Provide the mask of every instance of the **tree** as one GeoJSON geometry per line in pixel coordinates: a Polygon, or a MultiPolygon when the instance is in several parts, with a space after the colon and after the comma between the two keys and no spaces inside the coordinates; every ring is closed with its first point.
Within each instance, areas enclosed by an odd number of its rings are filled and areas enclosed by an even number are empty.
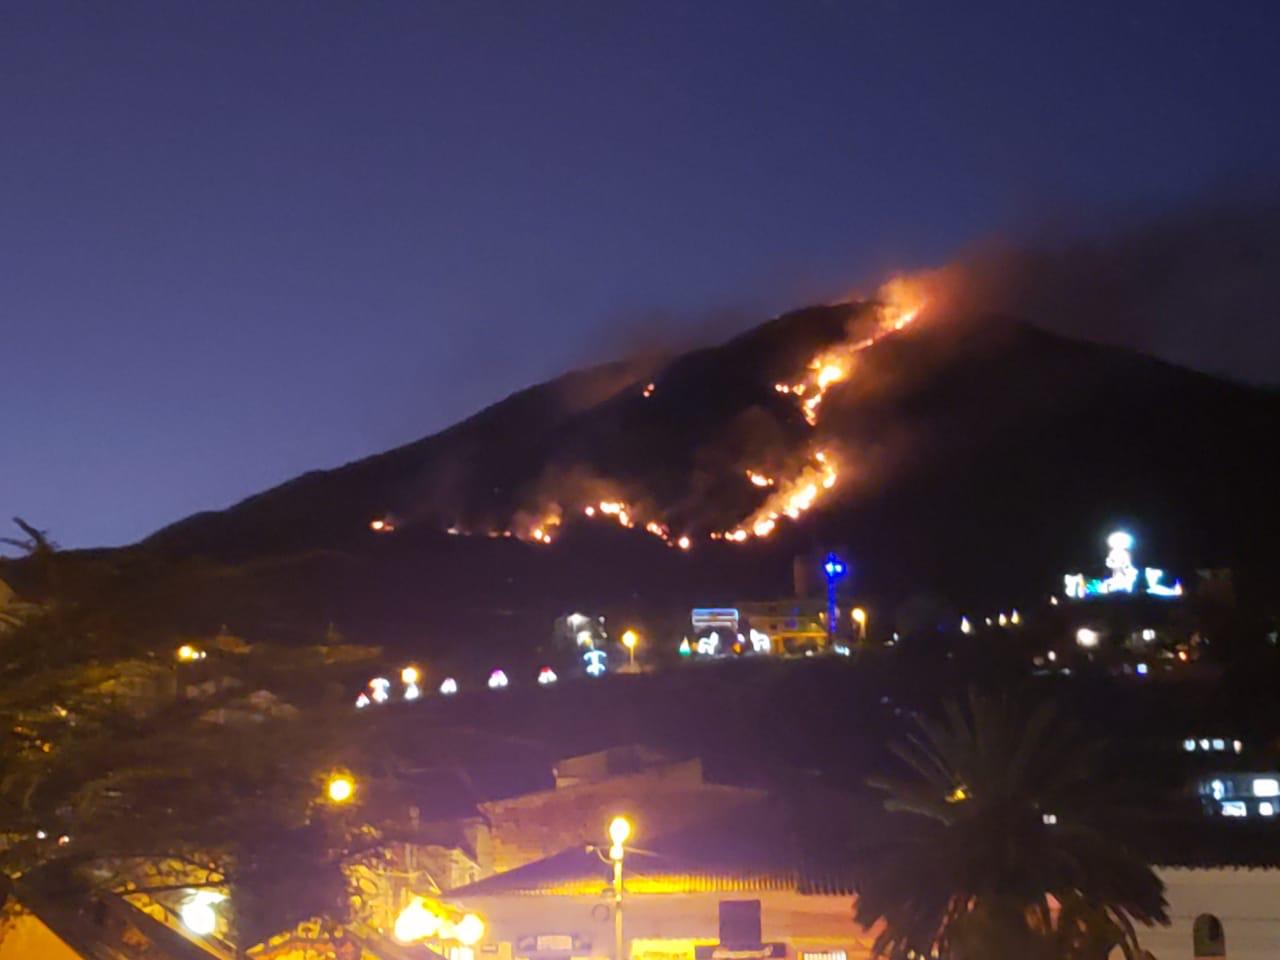
{"type": "Polygon", "coordinates": [[[323,800],[324,775],[335,768],[360,769],[379,765],[379,741],[366,724],[352,724],[349,699],[260,718],[248,725],[211,722],[210,714],[256,690],[327,689],[329,676],[319,654],[260,648],[252,655],[210,656],[186,667],[174,657],[176,643],[135,594],[115,589],[126,575],[111,564],[60,555],[44,534],[22,524],[30,539],[20,542],[43,576],[41,599],[0,635],[0,875],[40,879],[43,888],[75,897],[93,889],[152,894],[162,902],[204,885],[230,891],[238,943],[249,943],[309,916],[343,917],[348,901],[341,862],[376,843],[376,837],[353,813],[332,808],[323,800]],[[200,696],[184,693],[193,684],[200,696]]]}
{"type": "Polygon", "coordinates": [[[890,749],[906,768],[907,776],[871,781],[886,794],[892,829],[889,839],[864,853],[855,918],[868,929],[882,924],[875,943],[876,952],[893,960],[935,955],[953,960],[1014,956],[1022,960],[1104,960],[1117,945],[1127,957],[1140,956],[1134,924],[1168,923],[1161,880],[1114,833],[1118,805],[1097,778],[1101,745],[1086,742],[1048,701],[1028,711],[970,693],[966,708],[952,701],[945,705],[943,723],[919,717],[917,731],[890,749]]]}

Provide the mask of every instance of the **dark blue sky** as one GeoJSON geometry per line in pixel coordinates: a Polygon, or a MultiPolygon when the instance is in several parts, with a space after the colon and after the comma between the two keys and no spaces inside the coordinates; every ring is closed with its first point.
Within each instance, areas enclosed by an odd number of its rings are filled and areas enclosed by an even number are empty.
{"type": "Polygon", "coordinates": [[[1280,170],[1280,36],[1274,2],[878,2],[871,0],[442,3],[300,2],[103,3],[12,0],[0,6],[0,355],[0,515],[19,513],[70,546],[129,541],[194,510],[219,507],[306,469],[337,464],[429,433],[520,387],[643,340],[646,317],[696,318],[726,308],[768,312],[846,291],[888,269],[937,263],[973,239],[1062,215],[1173,206],[1216,186],[1280,170]]]}

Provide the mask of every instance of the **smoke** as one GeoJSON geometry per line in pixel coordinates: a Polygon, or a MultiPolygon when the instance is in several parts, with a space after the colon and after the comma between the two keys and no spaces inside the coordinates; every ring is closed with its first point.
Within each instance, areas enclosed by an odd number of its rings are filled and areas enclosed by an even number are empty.
{"type": "Polygon", "coordinates": [[[1067,335],[1130,348],[1204,371],[1256,383],[1280,383],[1280,306],[1280,201],[1248,202],[1233,199],[1213,201],[1103,231],[1045,234],[1024,244],[989,241],[965,252],[951,265],[925,275],[944,289],[947,311],[1005,313],[1067,335]]]}

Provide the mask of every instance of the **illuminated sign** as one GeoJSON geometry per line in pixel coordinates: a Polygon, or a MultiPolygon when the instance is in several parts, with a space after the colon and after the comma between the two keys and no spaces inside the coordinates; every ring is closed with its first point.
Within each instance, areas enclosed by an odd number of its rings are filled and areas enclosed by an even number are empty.
{"type": "Polygon", "coordinates": [[[737,633],[739,625],[739,611],[734,608],[694,608],[691,614],[692,625],[695,630],[710,629],[726,629],[733,633],[737,633]]]}
{"type": "Polygon", "coordinates": [[[1139,591],[1153,597],[1172,598],[1183,596],[1182,584],[1176,580],[1171,584],[1164,583],[1164,571],[1158,568],[1145,568],[1140,572],[1133,562],[1132,549],[1134,541],[1128,532],[1116,531],[1107,536],[1108,551],[1105,562],[1110,573],[1108,577],[1100,579],[1088,579],[1081,573],[1064,575],[1065,594],[1070,599],[1081,599],[1118,594],[1132,594],[1139,591]]]}
{"type": "Polygon", "coordinates": [[[599,677],[605,674],[607,670],[607,652],[600,649],[591,649],[584,652],[583,657],[586,673],[592,677],[599,677]]]}

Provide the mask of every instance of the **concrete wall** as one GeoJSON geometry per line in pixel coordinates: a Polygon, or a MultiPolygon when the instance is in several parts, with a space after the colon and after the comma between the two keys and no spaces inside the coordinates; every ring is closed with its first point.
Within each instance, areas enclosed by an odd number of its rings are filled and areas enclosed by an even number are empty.
{"type": "Polygon", "coordinates": [[[1162,869],[1157,871],[1165,884],[1172,923],[1170,927],[1138,932],[1142,944],[1160,960],[1188,960],[1192,958],[1192,925],[1196,916],[1202,913],[1213,913],[1223,922],[1226,936],[1227,957],[1231,960],[1277,960],[1280,956],[1280,870],[1214,869],[1162,869]]]}

